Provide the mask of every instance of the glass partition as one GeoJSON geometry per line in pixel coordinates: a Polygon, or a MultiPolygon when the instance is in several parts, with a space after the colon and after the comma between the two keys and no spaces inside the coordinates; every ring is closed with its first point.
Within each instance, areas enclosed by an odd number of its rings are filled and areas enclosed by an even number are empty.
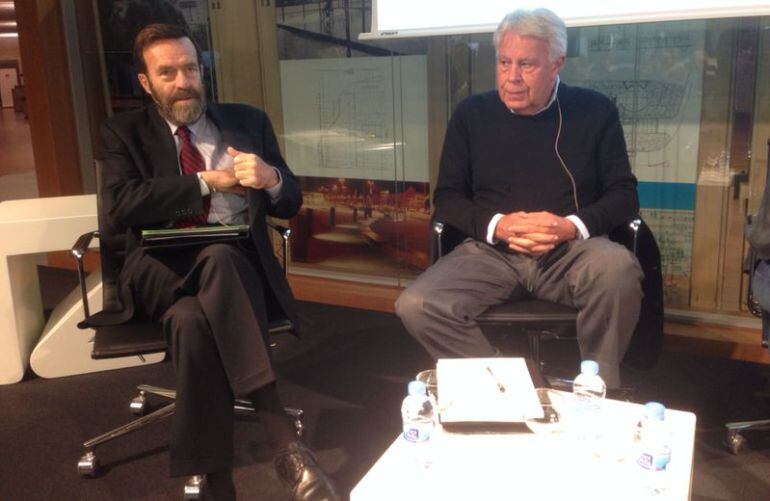
{"type": "Polygon", "coordinates": [[[356,43],[357,34],[365,29],[369,16],[369,2],[306,2],[286,1],[277,3],[277,13],[284,151],[287,162],[300,179],[305,202],[300,214],[290,222],[292,229],[292,254],[293,271],[398,285],[402,278],[411,278],[428,265],[428,222],[430,217],[428,143],[428,88],[426,42],[421,40],[373,44],[356,43]]]}
{"type": "MultiPolygon", "coordinates": [[[[565,83],[596,89],[611,98],[618,106],[633,171],[637,177],[642,216],[654,232],[661,250],[666,311],[685,310],[734,313],[744,310],[745,283],[742,268],[745,245],[743,229],[749,195],[754,192],[751,202],[755,208],[764,185],[764,170],[768,113],[754,102],[767,99],[766,77],[756,70],[768,66],[762,55],[767,54],[766,18],[746,18],[646,23],[569,29],[568,60],[560,76],[565,83]],[[764,129],[754,156],[751,142],[755,130],[764,129]]],[[[449,90],[452,107],[470,94],[494,88],[494,49],[489,35],[450,36],[449,49],[449,90]]]]}
{"type": "MultiPolygon", "coordinates": [[[[431,201],[446,124],[456,104],[467,96],[494,88],[495,56],[490,34],[445,36],[361,42],[357,35],[370,30],[371,0],[279,0],[273,5],[249,4],[249,15],[224,3],[201,0],[160,4],[175,6],[176,13],[162,9],[141,19],[161,21],[180,14],[204,49],[210,93],[215,100],[249,102],[264,108],[271,116],[289,164],[300,178],[306,202],[300,214],[291,221],[293,272],[403,286],[428,265],[431,201]]],[[[768,18],[750,17],[570,28],[568,58],[561,76],[565,83],[593,88],[611,97],[619,108],[633,170],[638,178],[642,215],[652,229],[661,248],[667,312],[740,313],[745,295],[743,226],[746,214],[757,207],[764,183],[770,125],[768,49],[770,30],[768,18]]],[[[119,8],[143,6],[146,2],[99,0],[107,81],[114,105],[138,93],[126,62],[125,39],[137,21],[119,8]]]]}

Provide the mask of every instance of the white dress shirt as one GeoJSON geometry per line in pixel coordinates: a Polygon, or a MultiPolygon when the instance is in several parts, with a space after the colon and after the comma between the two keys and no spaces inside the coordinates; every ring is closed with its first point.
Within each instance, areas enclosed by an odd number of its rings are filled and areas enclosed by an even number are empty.
{"type": "MultiPolygon", "coordinates": [[[[205,170],[220,170],[233,168],[233,158],[226,153],[227,145],[222,144],[220,130],[203,114],[197,121],[187,126],[191,133],[191,140],[193,145],[198,148],[205,162],[205,170]]],[[[201,196],[211,196],[211,204],[207,222],[213,224],[247,224],[247,211],[248,205],[244,196],[218,191],[212,192],[199,173],[198,175],[201,191],[201,196]]],[[[265,189],[274,204],[280,197],[280,191],[282,183],[280,172],[275,168],[280,183],[273,187],[265,189]]],[[[178,160],[182,147],[181,140],[176,133],[178,126],[166,121],[175,140],[178,160]]],[[[181,164],[179,167],[181,175],[181,164]]]]}

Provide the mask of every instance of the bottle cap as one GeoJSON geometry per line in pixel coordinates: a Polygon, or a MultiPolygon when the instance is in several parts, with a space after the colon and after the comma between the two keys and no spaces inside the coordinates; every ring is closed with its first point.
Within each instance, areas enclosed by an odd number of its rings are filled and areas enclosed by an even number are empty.
{"type": "Polygon", "coordinates": [[[649,402],[645,404],[645,413],[648,417],[659,421],[663,421],[665,416],[665,406],[658,402],[649,402]]]}
{"type": "Polygon", "coordinates": [[[581,364],[581,373],[583,374],[598,375],[599,371],[599,366],[595,361],[591,360],[584,360],[581,364]]]}
{"type": "Polygon", "coordinates": [[[408,389],[408,394],[411,396],[422,396],[426,395],[426,386],[424,382],[416,380],[409,382],[408,389]]]}

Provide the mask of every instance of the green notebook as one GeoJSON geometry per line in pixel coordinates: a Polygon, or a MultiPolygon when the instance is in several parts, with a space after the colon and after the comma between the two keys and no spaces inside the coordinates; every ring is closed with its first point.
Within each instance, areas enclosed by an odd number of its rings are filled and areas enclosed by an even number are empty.
{"type": "Polygon", "coordinates": [[[181,244],[222,240],[246,237],[249,233],[249,225],[239,225],[223,226],[209,226],[186,228],[152,229],[141,231],[143,245],[157,245],[161,244],[166,245],[181,244]]]}

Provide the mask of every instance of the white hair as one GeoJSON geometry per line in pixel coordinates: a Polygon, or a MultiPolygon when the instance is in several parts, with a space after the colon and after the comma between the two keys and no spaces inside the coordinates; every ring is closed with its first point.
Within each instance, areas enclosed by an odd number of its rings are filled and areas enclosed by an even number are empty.
{"type": "Polygon", "coordinates": [[[537,8],[532,10],[519,9],[506,15],[498,26],[494,34],[493,41],[496,52],[498,51],[500,42],[504,35],[511,33],[521,36],[530,36],[544,40],[549,44],[552,61],[566,55],[567,49],[567,35],[566,26],[562,19],[550,10],[543,8],[537,8]]]}

